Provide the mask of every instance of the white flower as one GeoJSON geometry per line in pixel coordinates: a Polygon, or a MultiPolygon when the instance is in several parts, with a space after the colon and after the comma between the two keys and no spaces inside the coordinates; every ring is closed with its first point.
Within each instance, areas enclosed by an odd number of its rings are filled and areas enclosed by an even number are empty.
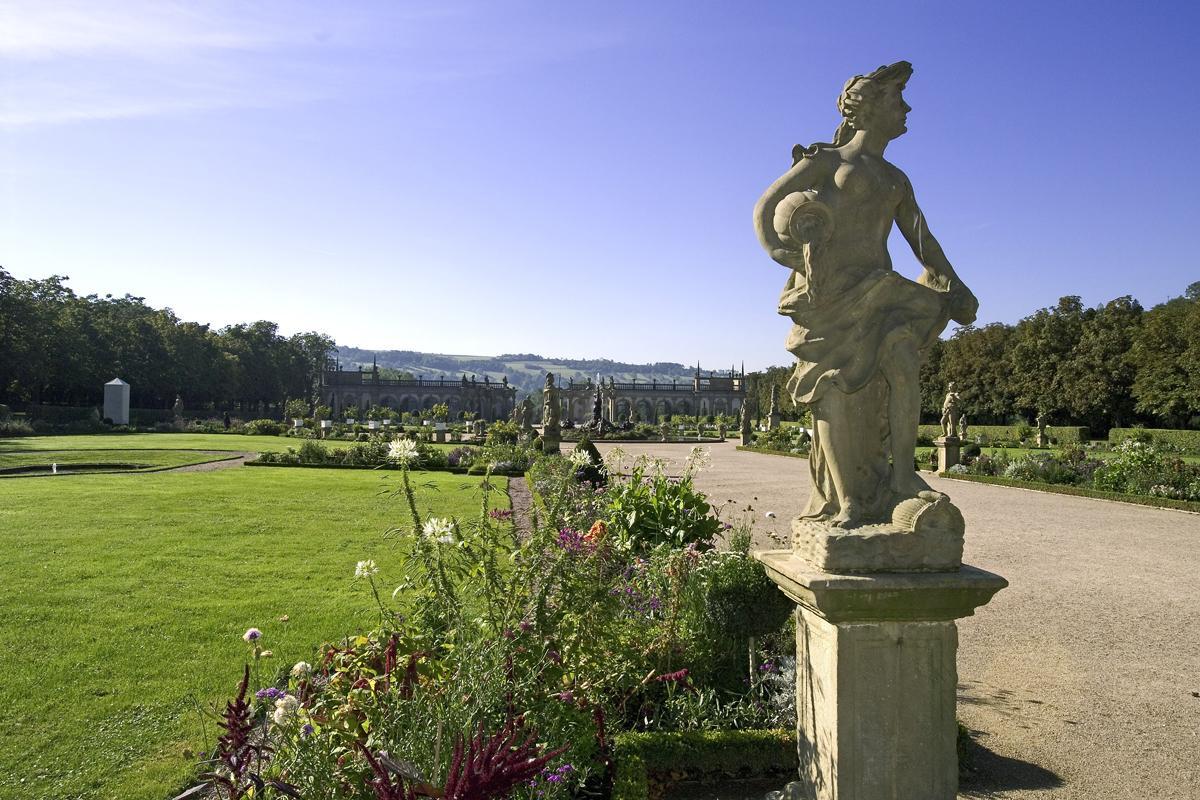
{"type": "Polygon", "coordinates": [[[764,516],[768,519],[775,519],[776,517],[776,513],[772,511],[767,511],[764,516]]]}
{"type": "Polygon", "coordinates": [[[291,670],[291,675],[297,679],[301,679],[311,674],[312,670],[311,664],[302,661],[296,663],[291,670]]]}
{"type": "Polygon", "coordinates": [[[687,458],[685,465],[685,474],[690,474],[701,471],[711,465],[711,455],[709,449],[699,446],[694,446],[691,450],[687,458]]]}
{"type": "Polygon", "coordinates": [[[449,543],[453,541],[454,525],[453,521],[449,519],[432,517],[426,520],[422,527],[422,531],[424,536],[442,543],[449,543]]]}
{"type": "Polygon", "coordinates": [[[275,723],[281,725],[285,724],[295,717],[299,709],[299,702],[296,697],[289,695],[285,695],[275,701],[275,709],[273,713],[273,719],[275,723]]]}
{"type": "Polygon", "coordinates": [[[244,633],[242,638],[247,642],[253,642],[260,638],[262,634],[260,630],[254,627],[250,628],[244,633]]]}
{"type": "Polygon", "coordinates": [[[405,466],[412,464],[419,458],[419,452],[416,442],[408,439],[397,439],[389,444],[388,458],[393,462],[405,466]]]}
{"type": "Polygon", "coordinates": [[[577,469],[589,467],[592,463],[590,455],[584,450],[578,449],[573,451],[567,456],[567,460],[577,469]]]}
{"type": "Polygon", "coordinates": [[[620,473],[624,461],[628,454],[619,446],[613,446],[605,455],[603,460],[608,471],[614,473],[620,473]]]}
{"type": "Polygon", "coordinates": [[[356,578],[369,578],[379,572],[378,568],[375,562],[371,559],[358,561],[354,572],[356,578]]]}

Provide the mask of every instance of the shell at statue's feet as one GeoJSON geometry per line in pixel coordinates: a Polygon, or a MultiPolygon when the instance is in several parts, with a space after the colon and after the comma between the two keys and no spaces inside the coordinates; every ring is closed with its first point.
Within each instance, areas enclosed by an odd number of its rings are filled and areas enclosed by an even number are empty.
{"type": "Polygon", "coordinates": [[[821,571],[834,573],[925,572],[957,571],[961,567],[965,526],[962,514],[943,493],[922,492],[920,497],[903,500],[893,509],[891,522],[848,529],[835,527],[824,521],[799,518],[792,521],[793,551],[821,571]]]}

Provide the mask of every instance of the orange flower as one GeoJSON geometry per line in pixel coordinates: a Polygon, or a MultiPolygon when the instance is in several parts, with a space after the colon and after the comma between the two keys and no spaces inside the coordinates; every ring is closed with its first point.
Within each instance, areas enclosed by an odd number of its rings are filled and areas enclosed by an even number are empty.
{"type": "Polygon", "coordinates": [[[593,543],[597,543],[603,540],[607,534],[607,528],[605,523],[601,520],[597,520],[591,527],[585,537],[586,540],[593,543]]]}

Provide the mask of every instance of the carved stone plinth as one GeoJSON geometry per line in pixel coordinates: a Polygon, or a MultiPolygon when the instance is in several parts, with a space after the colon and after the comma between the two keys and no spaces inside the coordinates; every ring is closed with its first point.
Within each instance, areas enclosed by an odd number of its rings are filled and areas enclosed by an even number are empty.
{"type": "Polygon", "coordinates": [[[934,440],[938,455],[938,472],[946,472],[951,467],[960,463],[960,457],[961,440],[955,435],[940,437],[934,440]]]}
{"type": "Polygon", "coordinates": [[[543,430],[542,437],[542,449],[543,453],[550,454],[559,453],[561,449],[561,435],[559,429],[550,429],[548,428],[543,430]]]}
{"type": "Polygon", "coordinates": [[[828,523],[798,518],[792,522],[792,551],[818,571],[842,573],[908,572],[955,571],[961,566],[965,525],[962,515],[946,496],[936,492],[926,492],[924,496],[903,501],[894,508],[891,522],[848,529],[832,527],[828,523]]]}
{"type": "Polygon", "coordinates": [[[966,565],[953,572],[841,575],[820,571],[791,551],[773,551],[757,554],[768,574],[797,605],[797,735],[800,780],[789,785],[779,796],[797,800],[878,800],[894,797],[915,800],[955,800],[958,780],[955,715],[957,630],[953,620],[969,616],[1008,583],[1001,577],[966,565]]]}

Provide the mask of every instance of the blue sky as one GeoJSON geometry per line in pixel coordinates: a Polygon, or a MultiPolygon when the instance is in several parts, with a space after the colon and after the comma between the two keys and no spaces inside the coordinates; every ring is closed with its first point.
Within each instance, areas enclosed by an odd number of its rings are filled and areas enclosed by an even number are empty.
{"type": "MultiPolygon", "coordinates": [[[[981,302],[980,321],[1014,321],[1068,293],[1094,304],[1128,293],[1153,306],[1200,278],[1195,252],[1200,164],[1192,139],[1200,127],[1195,48],[1200,28],[1194,4],[913,2],[906,3],[506,2],[73,2],[0,0],[0,264],[19,277],[68,274],[75,291],[139,295],[188,319],[224,324],[271,318],[286,332],[319,329],[346,345],[481,354],[506,352],[761,367],[790,360],[782,345],[790,322],[773,311],[787,273],[759,249],[750,212],[760,193],[789,166],[792,144],[828,140],[839,121],[834,102],[846,78],[903,58],[911,62],[909,133],[892,144],[887,157],[907,172],[935,235],[981,302]]],[[[914,278],[919,270],[899,235],[892,236],[895,267],[914,278]]]]}

